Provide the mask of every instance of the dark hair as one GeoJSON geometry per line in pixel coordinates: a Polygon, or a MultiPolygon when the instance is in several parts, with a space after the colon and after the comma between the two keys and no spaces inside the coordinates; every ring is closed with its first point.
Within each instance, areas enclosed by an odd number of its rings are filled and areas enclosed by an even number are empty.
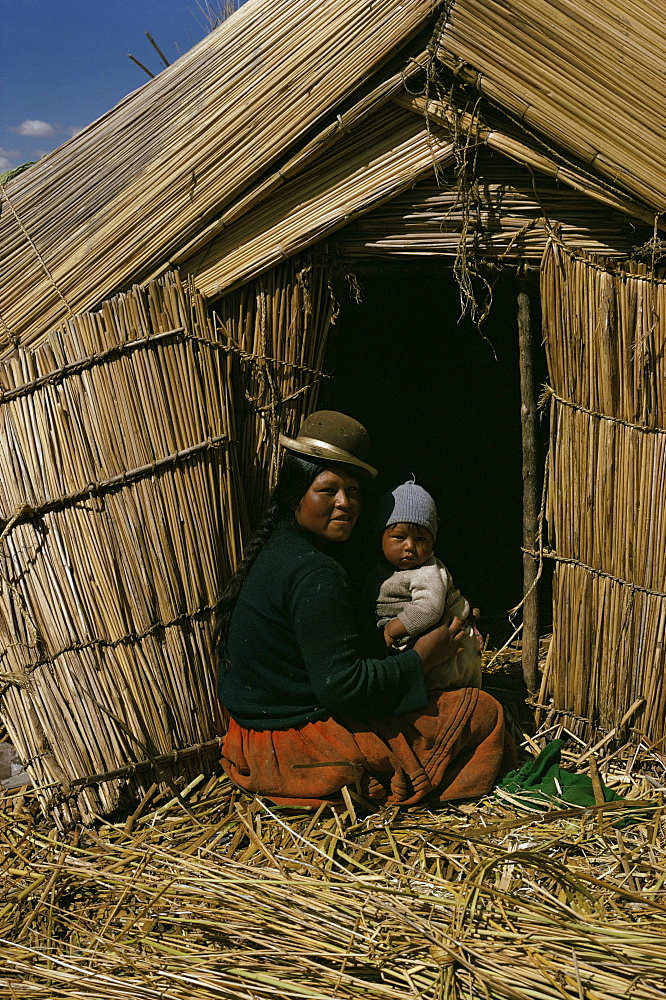
{"type": "Polygon", "coordinates": [[[277,480],[260,524],[244,550],[243,559],[221,595],[215,632],[215,644],[221,655],[232,612],[241,589],[250,569],[264,545],[278,525],[292,520],[297,506],[312,483],[331,463],[311,460],[291,452],[286,452],[277,480]]]}

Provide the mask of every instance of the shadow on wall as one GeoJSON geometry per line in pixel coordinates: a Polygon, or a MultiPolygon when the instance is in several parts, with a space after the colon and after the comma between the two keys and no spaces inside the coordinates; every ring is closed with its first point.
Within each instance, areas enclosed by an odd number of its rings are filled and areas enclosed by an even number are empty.
{"type": "MultiPolygon", "coordinates": [[[[522,494],[520,397],[516,311],[517,286],[511,275],[504,275],[495,285],[493,305],[482,336],[470,320],[460,320],[460,295],[450,270],[387,265],[381,272],[358,273],[364,294],[359,305],[346,297],[334,334],[334,361],[337,383],[329,404],[363,421],[372,438],[371,461],[380,469],[375,494],[413,477],[434,495],[441,522],[435,551],[450,569],[457,585],[482,612],[481,629],[495,645],[510,635],[506,611],[520,601],[522,594],[522,494]]],[[[542,597],[544,632],[550,620],[550,594],[542,597]]],[[[545,380],[545,357],[537,360],[539,384],[545,380]]],[[[542,423],[543,455],[547,446],[547,425],[542,423]]]]}

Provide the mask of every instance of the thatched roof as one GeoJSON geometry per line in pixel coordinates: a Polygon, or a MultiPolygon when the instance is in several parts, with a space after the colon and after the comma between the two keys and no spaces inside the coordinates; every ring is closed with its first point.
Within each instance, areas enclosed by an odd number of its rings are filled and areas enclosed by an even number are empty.
{"type": "Polygon", "coordinates": [[[472,83],[492,101],[554,145],[590,167],[594,174],[638,199],[659,214],[666,208],[666,138],[663,95],[666,91],[666,5],[660,0],[647,4],[621,0],[456,0],[437,40],[437,58],[472,83]]]}
{"type": "Polygon", "coordinates": [[[510,5],[476,0],[459,0],[442,13],[442,0],[334,0],[324,6],[311,0],[251,0],[201,43],[91,126],[7,185],[1,198],[0,255],[6,273],[0,293],[0,344],[29,343],[69,314],[93,308],[113,294],[177,266],[194,275],[198,287],[210,298],[236,287],[389,200],[452,159],[455,145],[484,144],[527,167],[649,225],[666,202],[666,145],[660,99],[663,92],[666,33],[656,8],[616,2],[581,5],[574,0],[518,0],[510,5]]]}
{"type": "Polygon", "coordinates": [[[351,95],[372,78],[421,29],[433,29],[433,0],[381,0],[370,5],[354,0],[338,0],[324,5],[307,0],[250,0],[240,10],[183,57],[95,123],[6,186],[0,222],[0,255],[6,268],[0,312],[5,330],[16,336],[48,328],[70,311],[87,310],[119,289],[143,279],[178,255],[224,212],[244,212],[238,200],[269,171],[331,124],[340,135],[347,129],[337,121],[351,95]]]}
{"type": "MultiPolygon", "coordinates": [[[[476,154],[477,181],[471,185],[466,198],[462,199],[454,163],[442,169],[438,179],[431,174],[410,189],[347,225],[330,243],[335,257],[358,263],[400,258],[452,259],[462,253],[462,244],[466,244],[466,252],[487,261],[526,263],[538,267],[549,240],[555,233],[570,249],[603,254],[607,257],[627,257],[641,241],[635,220],[578,190],[567,189],[551,176],[536,173],[525,165],[513,162],[488,149],[476,154]]],[[[646,240],[652,231],[643,230],[646,240]]]]}

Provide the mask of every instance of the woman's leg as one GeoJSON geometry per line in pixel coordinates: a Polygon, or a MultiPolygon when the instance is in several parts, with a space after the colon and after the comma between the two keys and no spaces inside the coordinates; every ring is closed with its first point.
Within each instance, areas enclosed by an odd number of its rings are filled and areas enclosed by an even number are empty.
{"type": "Polygon", "coordinates": [[[442,801],[480,796],[491,789],[499,772],[515,766],[515,748],[507,759],[503,709],[490,695],[473,687],[459,690],[434,692],[423,712],[378,720],[330,719],[283,731],[246,730],[232,720],[223,741],[222,764],[229,776],[243,788],[284,804],[315,805],[335,798],[345,784],[373,802],[409,805],[435,794],[442,801]]]}

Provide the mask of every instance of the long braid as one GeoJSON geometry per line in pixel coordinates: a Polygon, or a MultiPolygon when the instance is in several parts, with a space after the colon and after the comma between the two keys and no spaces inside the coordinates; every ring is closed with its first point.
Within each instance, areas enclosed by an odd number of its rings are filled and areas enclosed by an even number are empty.
{"type": "Polygon", "coordinates": [[[267,508],[257,529],[244,550],[242,561],[221,595],[214,635],[214,640],[218,655],[222,655],[223,648],[233,610],[243,585],[255,560],[278,525],[293,520],[295,509],[313,481],[326,468],[323,464],[311,461],[287,451],[267,508]]]}
{"type": "Polygon", "coordinates": [[[250,569],[264,545],[277,526],[280,519],[277,506],[272,502],[265,512],[259,526],[244,549],[243,557],[235,573],[230,580],[221,595],[214,636],[214,642],[219,655],[222,651],[222,646],[227,633],[232,611],[250,569]]]}

